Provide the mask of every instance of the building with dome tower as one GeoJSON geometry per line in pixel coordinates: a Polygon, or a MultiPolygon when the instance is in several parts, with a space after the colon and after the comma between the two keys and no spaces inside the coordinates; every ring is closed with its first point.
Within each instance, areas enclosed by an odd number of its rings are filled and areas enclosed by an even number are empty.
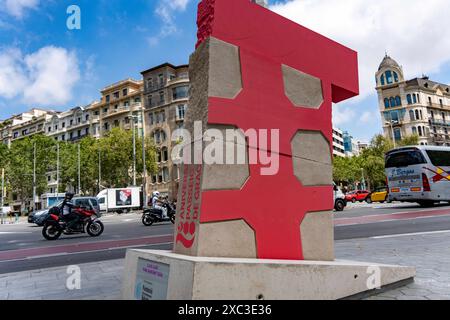
{"type": "Polygon", "coordinates": [[[398,141],[407,136],[415,135],[419,136],[419,143],[422,145],[427,145],[450,146],[450,86],[432,81],[426,76],[405,81],[403,69],[396,61],[386,54],[376,73],[376,88],[378,95],[379,105],[384,133],[385,136],[398,141]]]}

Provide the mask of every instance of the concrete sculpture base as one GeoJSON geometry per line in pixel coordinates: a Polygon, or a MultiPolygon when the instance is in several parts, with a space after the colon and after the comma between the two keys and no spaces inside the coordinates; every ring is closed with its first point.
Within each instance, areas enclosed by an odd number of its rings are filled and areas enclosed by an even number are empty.
{"type": "Polygon", "coordinates": [[[244,259],[192,257],[177,254],[167,251],[139,250],[128,250],[126,258],[123,291],[123,298],[127,300],[141,299],[172,300],[314,300],[332,300],[345,298],[369,291],[370,278],[373,274],[374,270],[378,270],[381,277],[381,287],[414,279],[416,268],[345,261],[323,262],[244,259]]]}

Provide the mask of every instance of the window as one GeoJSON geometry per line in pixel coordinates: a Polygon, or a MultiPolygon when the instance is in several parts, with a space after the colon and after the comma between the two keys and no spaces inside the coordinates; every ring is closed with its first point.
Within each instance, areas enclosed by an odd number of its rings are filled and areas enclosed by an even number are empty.
{"type": "Polygon", "coordinates": [[[422,128],[420,125],[418,128],[419,136],[423,136],[423,133],[422,128]]]}
{"type": "Polygon", "coordinates": [[[150,107],[153,106],[152,95],[151,95],[147,96],[148,107],[149,105],[150,107]]]}
{"type": "Polygon", "coordinates": [[[103,111],[103,113],[108,113],[108,108],[104,108],[103,111]]]}
{"type": "Polygon", "coordinates": [[[124,120],[125,124],[129,124],[130,122],[130,118],[128,117],[127,116],[124,120]]]}
{"type": "Polygon", "coordinates": [[[65,129],[65,122],[64,122],[61,124],[63,129],[64,127],[65,129]]]}
{"type": "Polygon", "coordinates": [[[110,95],[108,95],[105,97],[106,103],[108,103],[110,102],[110,95]]]}
{"type": "Polygon", "coordinates": [[[429,150],[427,151],[426,151],[433,165],[439,167],[443,167],[450,166],[450,152],[448,151],[433,151],[429,150]]]}
{"type": "Polygon", "coordinates": [[[51,127],[48,127],[48,132],[51,132],[51,127]]]}
{"type": "Polygon", "coordinates": [[[386,158],[386,168],[399,168],[414,165],[427,163],[425,159],[421,152],[417,150],[408,150],[406,151],[396,152],[388,154],[386,158]]]}
{"type": "Polygon", "coordinates": [[[396,106],[401,106],[402,104],[400,96],[396,96],[395,98],[396,104],[396,106]]]}
{"type": "Polygon", "coordinates": [[[181,99],[189,97],[188,96],[189,86],[181,86],[173,89],[173,100],[181,99]]]}
{"type": "Polygon", "coordinates": [[[164,162],[168,161],[168,150],[165,146],[163,149],[162,147],[162,161],[164,162]]]}
{"type": "Polygon", "coordinates": [[[414,113],[414,111],[412,110],[409,111],[410,117],[410,121],[415,121],[416,119],[414,113]]]}
{"type": "Polygon", "coordinates": [[[94,115],[97,116],[99,115],[99,111],[98,110],[94,112],[94,115]]]}
{"type": "Polygon", "coordinates": [[[86,128],[85,131],[85,135],[89,135],[89,128],[86,128]]]}
{"type": "Polygon", "coordinates": [[[446,121],[446,117],[444,112],[442,112],[441,114],[444,124],[446,121]]]}
{"type": "Polygon", "coordinates": [[[81,122],[81,117],[78,117],[77,119],[77,123],[80,124],[81,122]]]}
{"type": "Polygon", "coordinates": [[[77,130],[77,133],[78,137],[81,137],[81,130],[77,130]]]}
{"type": "Polygon", "coordinates": [[[140,103],[141,102],[141,98],[140,97],[136,97],[134,100],[135,103],[140,103]]]}
{"type": "Polygon", "coordinates": [[[394,137],[396,141],[401,141],[402,139],[401,130],[398,128],[397,127],[394,131],[394,137]]]}
{"type": "Polygon", "coordinates": [[[113,95],[114,99],[119,99],[119,92],[114,92],[113,95]]]}
{"type": "Polygon", "coordinates": [[[123,89],[122,94],[123,96],[127,96],[128,94],[128,89],[123,89]]]}
{"type": "Polygon", "coordinates": [[[430,97],[428,97],[429,104],[431,105],[432,103],[432,98],[430,97]]]}
{"type": "Polygon", "coordinates": [[[390,105],[391,107],[395,107],[396,105],[395,99],[396,98],[392,97],[390,99],[390,105]]]}
{"type": "Polygon", "coordinates": [[[28,130],[26,129],[24,130],[22,130],[22,136],[24,136],[28,134],[28,130]]]}
{"type": "Polygon", "coordinates": [[[64,141],[65,141],[65,137],[66,138],[64,133],[61,137],[61,140],[64,141]]]}
{"type": "Polygon", "coordinates": [[[434,113],[435,112],[431,111],[431,117],[434,121],[434,113]]]}
{"type": "Polygon", "coordinates": [[[114,107],[115,110],[118,110],[119,106],[117,103],[114,107]]]}
{"type": "Polygon", "coordinates": [[[85,117],[85,121],[89,121],[89,114],[86,114],[85,117]]]}
{"type": "Polygon", "coordinates": [[[408,94],[407,97],[407,102],[410,106],[412,103],[412,101],[411,94],[408,94]]]}
{"type": "Polygon", "coordinates": [[[70,136],[69,134],[70,138],[71,141],[73,138],[73,132],[70,132],[70,136]]]}
{"type": "Polygon", "coordinates": [[[389,99],[387,98],[385,98],[384,101],[385,108],[389,108],[390,106],[389,99]]]}
{"type": "Polygon", "coordinates": [[[166,167],[164,167],[163,170],[163,181],[166,182],[170,181],[169,174],[169,169],[166,167]]]}
{"type": "Polygon", "coordinates": [[[164,86],[164,76],[163,74],[159,74],[158,77],[159,81],[159,85],[162,86],[164,86]]]}
{"type": "Polygon", "coordinates": [[[148,78],[146,82],[147,88],[147,90],[151,90],[153,87],[153,80],[152,78],[148,78]]]}
{"type": "Polygon", "coordinates": [[[120,123],[119,120],[115,120],[114,123],[114,127],[119,127],[120,123]]]}
{"type": "Polygon", "coordinates": [[[160,102],[161,104],[165,103],[165,96],[163,91],[162,91],[160,92],[159,93],[160,102]]]}
{"type": "Polygon", "coordinates": [[[158,176],[158,183],[162,183],[163,181],[163,177],[162,170],[160,170],[158,176]]]}
{"type": "Polygon", "coordinates": [[[128,108],[130,105],[130,101],[128,100],[124,102],[124,107],[128,108]]]}
{"type": "Polygon", "coordinates": [[[419,118],[419,112],[420,111],[416,110],[415,111],[416,120],[420,119],[419,118]]]}
{"type": "Polygon", "coordinates": [[[55,125],[54,128],[56,132],[58,129],[58,125],[55,125]]]}
{"type": "Polygon", "coordinates": [[[387,84],[392,84],[393,82],[392,71],[388,70],[388,72],[387,70],[385,74],[386,76],[386,80],[387,84]]]}
{"type": "Polygon", "coordinates": [[[422,110],[420,110],[419,114],[420,112],[420,119],[424,119],[423,118],[422,110]]]}
{"type": "Polygon", "coordinates": [[[397,73],[395,72],[393,72],[394,76],[394,80],[396,83],[399,82],[399,78],[397,73]]]}
{"type": "Polygon", "coordinates": [[[70,120],[70,126],[74,125],[73,124],[73,120],[70,120]]]}
{"type": "Polygon", "coordinates": [[[109,126],[108,122],[105,122],[104,124],[104,128],[105,130],[109,130],[109,126]]]}
{"type": "Polygon", "coordinates": [[[166,119],[165,111],[163,111],[159,113],[159,119],[158,123],[163,123],[167,120],[166,119]]]}
{"type": "Polygon", "coordinates": [[[151,113],[149,114],[150,124],[151,125],[153,125],[155,123],[154,119],[154,115],[155,114],[151,113]]]}
{"type": "Polygon", "coordinates": [[[177,118],[182,120],[183,118],[184,120],[185,116],[186,106],[184,105],[178,105],[177,110],[177,118]]]}
{"type": "Polygon", "coordinates": [[[412,133],[413,135],[417,135],[417,128],[416,127],[412,127],[412,133]]]}
{"type": "Polygon", "coordinates": [[[413,94],[413,103],[416,104],[417,102],[417,98],[416,94],[413,94]]]}
{"type": "Polygon", "coordinates": [[[385,84],[385,77],[384,73],[381,77],[381,85],[384,86],[385,84]]]}

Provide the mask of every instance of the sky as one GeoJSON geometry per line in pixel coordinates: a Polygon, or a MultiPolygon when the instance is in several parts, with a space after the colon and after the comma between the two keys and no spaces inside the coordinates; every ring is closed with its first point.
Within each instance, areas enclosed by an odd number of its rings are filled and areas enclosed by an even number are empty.
{"type": "MultiPolygon", "coordinates": [[[[37,107],[59,110],[85,105],[100,98],[100,91],[103,87],[126,78],[140,79],[140,72],[163,62],[186,64],[196,42],[196,10],[197,0],[0,0],[0,119],[37,107]],[[77,5],[81,11],[81,30],[68,30],[66,23],[69,16],[67,10],[70,5],[77,5]]],[[[281,1],[270,0],[270,9],[357,51],[359,56],[360,96],[334,106],[333,121],[335,126],[348,131],[358,140],[369,141],[373,135],[381,132],[381,119],[378,109],[374,75],[386,52],[402,65],[407,79],[427,74],[434,81],[450,84],[450,38],[446,33],[449,25],[450,7],[447,0],[289,0],[281,1]]]]}

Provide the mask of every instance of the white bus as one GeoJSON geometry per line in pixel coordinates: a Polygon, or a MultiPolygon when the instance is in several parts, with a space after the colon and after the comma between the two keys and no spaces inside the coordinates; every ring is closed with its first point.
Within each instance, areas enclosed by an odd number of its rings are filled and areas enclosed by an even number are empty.
{"type": "Polygon", "coordinates": [[[391,151],[386,154],[385,163],[387,182],[389,190],[389,197],[391,201],[412,202],[416,202],[425,207],[430,206],[442,201],[446,202],[450,202],[450,147],[424,146],[418,146],[416,147],[409,147],[399,148],[391,151]]]}

